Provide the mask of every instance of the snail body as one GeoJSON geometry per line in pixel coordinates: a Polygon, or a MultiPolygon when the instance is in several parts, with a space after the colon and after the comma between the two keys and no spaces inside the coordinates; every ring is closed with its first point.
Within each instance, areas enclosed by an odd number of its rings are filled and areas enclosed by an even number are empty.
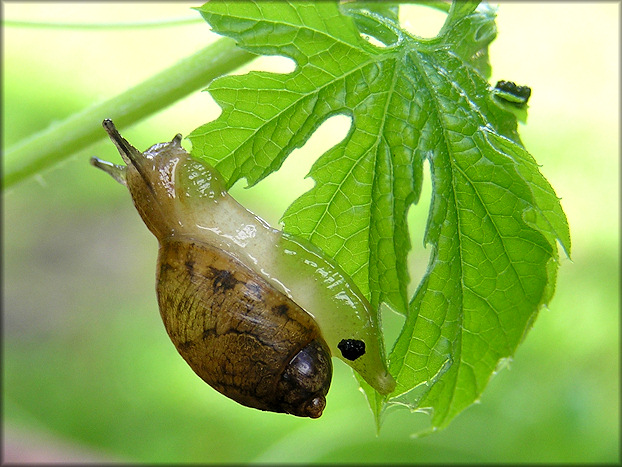
{"type": "Polygon", "coordinates": [[[93,158],[91,162],[128,187],[138,211],[146,225],[160,242],[156,286],[160,312],[168,334],[182,356],[199,376],[218,391],[244,405],[260,409],[316,418],[321,415],[332,376],[331,355],[339,357],[353,368],[378,392],[386,394],[393,390],[395,382],[387,370],[375,315],[366,299],[342,270],[311,243],[274,229],[238,203],[227,193],[221,176],[212,166],[192,158],[181,146],[181,134],[166,143],[156,144],[142,154],[122,137],[109,119],[102,123],[127,165],[120,166],[93,158]]]}

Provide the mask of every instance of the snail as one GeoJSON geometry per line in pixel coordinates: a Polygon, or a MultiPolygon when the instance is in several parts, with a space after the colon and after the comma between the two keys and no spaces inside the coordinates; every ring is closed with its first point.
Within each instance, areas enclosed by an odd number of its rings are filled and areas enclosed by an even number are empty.
{"type": "Polygon", "coordinates": [[[332,355],[342,359],[378,392],[388,394],[395,388],[395,382],[387,369],[376,316],[367,300],[341,268],[310,242],[276,230],[235,201],[226,191],[224,181],[215,168],[190,156],[181,145],[181,134],[176,135],[170,142],[156,144],[142,154],[120,135],[111,120],[104,120],[103,126],[127,165],[117,165],[93,157],[90,162],[128,188],[135,206],[146,225],[159,241],[156,289],[160,313],[168,334],[178,351],[198,376],[219,392],[243,405],[263,410],[316,418],[322,415],[332,377],[332,355]]]}

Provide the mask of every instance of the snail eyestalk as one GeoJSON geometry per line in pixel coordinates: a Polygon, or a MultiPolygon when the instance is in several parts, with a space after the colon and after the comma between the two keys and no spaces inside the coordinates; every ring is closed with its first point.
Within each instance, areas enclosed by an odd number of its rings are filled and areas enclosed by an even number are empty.
{"type": "Polygon", "coordinates": [[[92,157],[90,160],[90,164],[102,170],[107,173],[120,184],[127,186],[126,179],[126,166],[119,165],[99,159],[96,157],[92,157]]]}
{"type": "Polygon", "coordinates": [[[120,135],[111,119],[107,119],[102,122],[102,125],[117,148],[120,154],[127,165],[134,165],[142,159],[142,154],[132,145],[120,135]]]}

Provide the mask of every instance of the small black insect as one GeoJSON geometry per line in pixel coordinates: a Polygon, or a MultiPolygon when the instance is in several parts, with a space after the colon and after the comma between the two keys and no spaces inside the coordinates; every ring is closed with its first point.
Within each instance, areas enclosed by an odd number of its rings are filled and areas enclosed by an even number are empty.
{"type": "Polygon", "coordinates": [[[518,85],[511,81],[499,80],[497,83],[493,91],[494,95],[500,99],[508,103],[520,108],[524,107],[527,103],[531,95],[531,88],[527,86],[518,85]]]}

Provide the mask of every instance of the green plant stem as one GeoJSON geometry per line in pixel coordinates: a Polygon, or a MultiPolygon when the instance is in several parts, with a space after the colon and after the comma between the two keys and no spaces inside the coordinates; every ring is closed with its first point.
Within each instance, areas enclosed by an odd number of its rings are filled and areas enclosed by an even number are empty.
{"type": "Polygon", "coordinates": [[[26,179],[98,141],[105,137],[105,132],[101,131],[101,123],[104,118],[112,118],[119,127],[126,127],[166,107],[198,89],[204,88],[215,78],[232,71],[253,59],[256,56],[237,47],[232,39],[223,38],[134,87],[109,100],[94,105],[21,141],[7,150],[3,156],[3,189],[9,188],[19,182],[26,179]]]}
{"type": "Polygon", "coordinates": [[[199,17],[194,16],[188,17],[125,22],[102,22],[84,23],[62,22],[29,21],[11,20],[4,20],[2,24],[5,27],[27,28],[50,29],[61,29],[65,30],[70,29],[88,30],[101,29],[123,29],[150,28],[178,26],[205,22],[199,17]]]}

